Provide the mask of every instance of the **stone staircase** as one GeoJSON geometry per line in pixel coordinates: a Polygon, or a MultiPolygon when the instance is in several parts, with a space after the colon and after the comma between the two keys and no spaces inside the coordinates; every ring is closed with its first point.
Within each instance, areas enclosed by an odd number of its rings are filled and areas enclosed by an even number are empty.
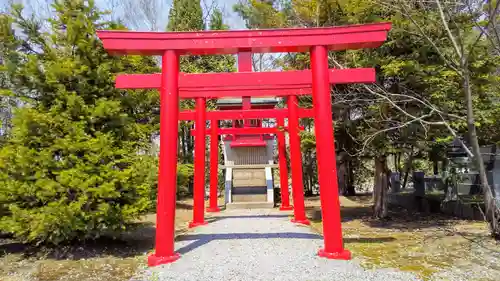
{"type": "Polygon", "coordinates": [[[232,197],[231,202],[226,205],[226,209],[250,209],[273,208],[275,203],[271,202],[268,202],[267,188],[266,184],[265,169],[238,169],[233,171],[233,176],[231,196],[232,197]]]}

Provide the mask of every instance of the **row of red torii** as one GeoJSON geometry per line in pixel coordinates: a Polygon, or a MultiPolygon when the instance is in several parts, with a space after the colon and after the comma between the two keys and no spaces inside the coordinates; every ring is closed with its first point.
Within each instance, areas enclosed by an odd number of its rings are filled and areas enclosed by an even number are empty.
{"type": "MultiPolygon", "coordinates": [[[[193,219],[191,227],[207,224],[204,218],[205,134],[210,134],[212,140],[216,140],[219,134],[277,134],[282,202],[281,210],[290,210],[285,152],[285,137],[280,127],[284,127],[284,119],[288,117],[288,127],[292,176],[292,189],[294,217],[293,223],[309,224],[305,212],[302,182],[302,169],[299,130],[299,118],[314,118],[317,149],[318,173],[323,224],[324,246],[317,254],[322,257],[337,259],[350,259],[350,252],[343,247],[336,167],[331,100],[331,84],[370,83],[376,81],[374,68],[342,69],[328,69],[328,51],[339,51],[351,49],[376,48],[383,44],[391,27],[390,23],[370,24],[320,28],[225,31],[183,32],[156,32],[98,31],[97,34],[108,52],[115,55],[162,55],[162,74],[150,74],[117,75],[116,86],[123,89],[160,89],[160,143],[155,254],[148,256],[148,264],[152,266],[172,262],[179,258],[174,247],[174,230],[176,199],[178,136],[178,120],[195,120],[195,169],[193,219]],[[250,60],[252,53],[269,53],[273,52],[310,52],[311,70],[274,72],[252,72],[250,60]],[[213,55],[217,54],[239,54],[238,73],[219,73],[187,74],[179,72],[179,55],[213,55]],[[265,97],[278,96],[287,98],[288,109],[252,109],[217,111],[205,111],[206,99],[230,97],[265,97]],[[214,126],[219,120],[259,119],[276,118],[279,127],[269,128],[233,128],[225,129],[214,126]],[[179,112],[179,98],[196,100],[195,111],[179,112]],[[312,95],[313,109],[298,108],[297,95],[312,95]],[[205,128],[207,119],[211,121],[211,128],[207,131],[198,128],[205,128]]],[[[218,211],[217,200],[218,145],[216,141],[210,141],[210,199],[208,211],[218,211]]]]}

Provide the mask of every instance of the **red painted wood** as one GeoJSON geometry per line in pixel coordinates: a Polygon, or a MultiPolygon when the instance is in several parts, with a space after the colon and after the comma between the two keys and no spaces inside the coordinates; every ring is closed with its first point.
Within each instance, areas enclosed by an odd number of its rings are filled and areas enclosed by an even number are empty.
{"type": "Polygon", "coordinates": [[[326,258],[343,259],[350,259],[350,252],[343,248],[339,197],[335,149],[334,136],[334,129],[332,125],[332,112],[331,89],[329,84],[326,80],[328,75],[328,50],[323,46],[317,46],[312,48],[311,53],[311,65],[313,73],[313,104],[315,112],[315,128],[317,154],[318,176],[323,223],[324,248],[319,251],[318,255],[326,258]]]}
{"type": "Polygon", "coordinates": [[[238,55],[238,72],[252,72],[252,53],[250,52],[239,52],[238,55]]]}
{"type": "Polygon", "coordinates": [[[173,51],[165,51],[162,60],[162,69],[160,97],[160,143],[157,204],[156,237],[156,244],[155,253],[148,257],[148,266],[155,266],[161,264],[173,262],[180,257],[174,250],[175,226],[176,197],[177,175],[178,129],[178,101],[179,103],[178,91],[179,56],[173,51]]]}
{"type": "Polygon", "coordinates": [[[193,220],[189,223],[189,227],[191,228],[207,224],[207,223],[204,219],[205,185],[205,160],[206,140],[206,136],[204,130],[206,130],[206,102],[204,98],[196,98],[196,113],[195,126],[198,130],[195,136],[194,174],[193,211],[193,220]]]}
{"type": "Polygon", "coordinates": [[[329,50],[341,50],[379,47],[386,39],[387,33],[391,27],[391,23],[376,23],[372,24],[340,26],[336,27],[304,28],[257,30],[204,31],[198,32],[149,32],[115,31],[102,30],[97,32],[98,37],[102,40],[105,49],[110,53],[126,55],[138,54],[145,55],[163,55],[164,50],[174,50],[181,54],[201,55],[214,54],[235,54],[242,51],[250,51],[254,53],[287,52],[308,52],[312,46],[320,45],[327,46],[329,50]]]}
{"type": "MultiPolygon", "coordinates": [[[[266,134],[276,134],[279,132],[278,128],[274,127],[269,128],[265,127],[246,127],[242,128],[220,128],[216,131],[217,135],[243,135],[247,134],[251,135],[266,134]]],[[[197,131],[198,130],[195,129],[191,130],[191,135],[195,135],[197,131]]],[[[206,131],[206,135],[212,134],[211,133],[212,129],[207,129],[206,131]]]]}
{"type": "MultiPolygon", "coordinates": [[[[310,70],[305,70],[301,71],[273,72],[250,72],[228,73],[183,74],[181,74],[179,80],[180,94],[182,98],[191,98],[196,97],[194,93],[199,94],[201,92],[205,93],[205,97],[222,97],[227,96],[240,97],[248,95],[255,96],[269,95],[280,96],[286,95],[291,92],[298,94],[311,94],[312,74],[310,70]],[[220,91],[224,93],[217,94],[220,91]],[[253,91],[257,93],[248,93],[253,91]]],[[[353,69],[329,69],[329,80],[331,84],[368,83],[374,83],[376,80],[375,69],[371,68],[355,68],[353,69]]],[[[160,87],[160,74],[122,74],[116,76],[116,88],[125,89],[151,89],[160,87]]]]}
{"type": "Polygon", "coordinates": [[[219,141],[217,132],[219,127],[217,120],[212,120],[210,126],[211,126],[210,133],[210,186],[209,207],[207,208],[207,212],[219,212],[220,208],[218,206],[218,173],[219,151],[219,141]]]}
{"type": "MultiPolygon", "coordinates": [[[[252,53],[250,52],[242,52],[238,54],[238,72],[252,72],[252,53]]],[[[242,109],[247,110],[251,109],[251,100],[250,96],[243,96],[242,99],[242,109]]],[[[245,127],[250,126],[250,122],[249,118],[244,120],[244,125],[245,127]]]]}
{"type": "MultiPolygon", "coordinates": [[[[231,110],[242,110],[242,106],[240,105],[235,104],[233,105],[228,105],[218,106],[218,110],[220,111],[231,110]]],[[[253,105],[251,109],[275,109],[277,105],[273,104],[264,105],[260,104],[256,104],[258,105],[253,105]]]]}
{"type": "MultiPolygon", "coordinates": [[[[247,118],[248,119],[275,118],[288,118],[288,109],[252,109],[250,110],[229,110],[211,111],[207,111],[207,120],[239,120],[247,118]]],[[[184,111],[179,113],[179,120],[186,121],[194,120],[195,116],[195,111],[184,111]]],[[[314,113],[313,109],[299,108],[299,118],[314,118],[314,113]]]]}
{"type": "MultiPolygon", "coordinates": [[[[281,205],[279,210],[286,211],[294,209],[290,204],[290,197],[288,183],[288,172],[286,152],[286,147],[285,132],[280,132],[277,134],[278,138],[278,155],[280,183],[281,205]]],[[[284,118],[278,118],[277,123],[278,127],[285,127],[284,118]]]]}
{"type": "MultiPolygon", "coordinates": [[[[206,135],[210,135],[214,134],[219,135],[247,135],[270,134],[277,134],[286,132],[290,129],[287,127],[280,127],[282,128],[276,127],[246,127],[242,128],[219,128],[214,132],[213,128],[206,129],[206,135]]],[[[190,131],[191,135],[196,135],[196,128],[190,131]]],[[[303,131],[305,127],[299,126],[299,130],[303,131]]]]}
{"type": "MultiPolygon", "coordinates": [[[[233,135],[222,135],[222,139],[225,141],[232,141],[236,140],[237,137],[233,135]]],[[[271,140],[275,139],[274,135],[270,134],[263,134],[263,140],[271,140]]],[[[249,135],[248,133],[247,135],[249,135]]]]}
{"type": "Polygon", "coordinates": [[[312,88],[300,88],[284,89],[280,88],[271,90],[267,89],[262,89],[241,91],[233,89],[227,89],[199,90],[192,91],[182,90],[180,92],[182,99],[194,99],[200,97],[208,99],[218,99],[231,97],[236,98],[248,96],[255,97],[275,97],[279,96],[300,95],[312,95],[312,88]]]}
{"type": "Polygon", "coordinates": [[[296,96],[290,96],[287,101],[289,112],[288,127],[289,125],[289,132],[290,154],[292,182],[292,192],[294,208],[294,217],[292,222],[308,225],[310,223],[306,216],[305,211],[304,192],[303,183],[302,157],[299,128],[298,100],[296,96]]]}
{"type": "Polygon", "coordinates": [[[232,142],[231,142],[230,146],[233,147],[264,147],[267,145],[265,141],[263,139],[259,138],[257,139],[237,139],[232,142]]]}

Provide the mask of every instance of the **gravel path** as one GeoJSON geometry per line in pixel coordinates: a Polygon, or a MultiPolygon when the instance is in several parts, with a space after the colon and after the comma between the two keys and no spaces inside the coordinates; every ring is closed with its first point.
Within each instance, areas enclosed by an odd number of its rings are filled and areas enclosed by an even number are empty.
{"type": "Polygon", "coordinates": [[[300,226],[290,223],[288,215],[275,210],[227,210],[212,218],[210,224],[195,229],[191,232],[178,238],[176,249],[182,255],[181,259],[173,263],[145,270],[132,279],[133,281],[146,280],[180,280],[193,281],[198,280],[263,281],[278,280],[282,281],[353,280],[381,280],[385,281],[394,280],[420,280],[412,274],[394,270],[364,270],[355,260],[349,261],[328,260],[316,256],[317,250],[322,247],[322,237],[312,232],[308,227],[300,226]]]}

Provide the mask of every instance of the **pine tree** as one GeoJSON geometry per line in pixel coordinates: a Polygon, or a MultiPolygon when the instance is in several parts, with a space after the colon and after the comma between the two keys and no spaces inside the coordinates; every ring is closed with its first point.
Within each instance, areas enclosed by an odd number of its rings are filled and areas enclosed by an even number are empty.
{"type": "Polygon", "coordinates": [[[224,23],[223,20],[223,15],[221,10],[217,8],[215,8],[211,15],[210,22],[210,26],[209,24],[210,30],[228,30],[229,28],[229,26],[224,23]]]}
{"type": "MultiPolygon", "coordinates": [[[[153,207],[152,196],[156,179],[156,164],[154,159],[145,153],[148,149],[156,117],[150,113],[158,106],[158,95],[151,91],[121,91],[114,88],[114,73],[127,72],[154,73],[157,67],[151,57],[112,57],[107,54],[95,34],[96,29],[124,29],[117,24],[102,22],[102,13],[94,6],[94,1],[74,0],[60,0],[53,4],[55,17],[50,20],[51,30],[46,33],[41,32],[40,23],[23,17],[21,5],[13,6],[11,14],[16,28],[6,52],[4,65],[17,98],[25,104],[15,112],[11,136],[0,152],[0,204],[9,210],[0,220],[0,229],[14,234],[23,241],[54,244],[80,238],[95,238],[105,233],[125,230],[129,222],[153,207]]],[[[2,28],[10,29],[5,23],[2,28]]]]}
{"type": "MultiPolygon", "coordinates": [[[[204,30],[206,25],[204,22],[202,9],[200,4],[200,0],[174,0],[173,5],[169,13],[169,21],[167,27],[167,31],[199,31],[204,30]]],[[[227,72],[234,71],[235,60],[233,56],[183,56],[180,60],[180,71],[187,73],[227,72]]],[[[193,122],[182,122],[180,126],[179,136],[180,148],[180,154],[179,156],[181,164],[188,164],[193,163],[194,140],[190,132],[193,127],[193,122]]],[[[222,12],[215,8],[211,16],[210,27],[211,30],[223,30],[229,27],[223,23],[222,12]]],[[[182,110],[190,109],[194,109],[194,100],[182,100],[180,106],[182,110]]],[[[207,104],[207,108],[215,108],[215,102],[210,100],[207,104]]],[[[190,171],[183,168],[182,171],[190,171]]],[[[183,178],[188,177],[184,174],[183,178]]]]}
{"type": "Polygon", "coordinates": [[[174,0],[173,5],[169,13],[169,20],[167,30],[172,31],[199,31],[205,29],[205,25],[203,21],[203,14],[200,2],[200,0],[174,0]]]}
{"type": "Polygon", "coordinates": [[[8,78],[7,69],[3,62],[6,60],[6,51],[16,43],[13,37],[12,18],[5,14],[0,14],[0,34],[2,34],[2,40],[0,43],[0,142],[3,142],[9,131],[11,123],[12,107],[16,104],[16,100],[12,96],[12,86],[8,78]]]}

